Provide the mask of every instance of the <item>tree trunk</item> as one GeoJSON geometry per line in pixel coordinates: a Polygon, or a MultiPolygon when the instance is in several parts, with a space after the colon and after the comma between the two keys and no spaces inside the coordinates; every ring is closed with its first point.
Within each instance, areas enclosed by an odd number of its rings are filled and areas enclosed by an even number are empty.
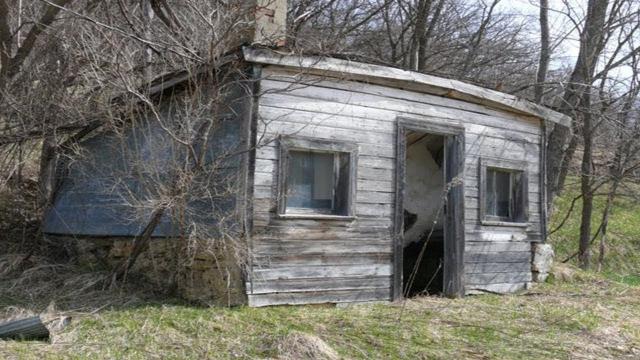
{"type": "Polygon", "coordinates": [[[111,287],[115,286],[119,280],[125,281],[129,271],[133,268],[139,256],[147,249],[149,241],[166,211],[166,207],[163,206],[153,211],[149,221],[140,235],[134,238],[131,252],[124,261],[120,262],[114,269],[111,275],[111,287]]]}
{"type": "MultiPolygon", "coordinates": [[[[581,113],[576,109],[585,108],[581,102],[585,99],[583,94],[590,89],[597,61],[604,47],[604,28],[609,0],[589,0],[585,22],[580,37],[580,48],[577,61],[575,65],[561,103],[559,107],[559,111],[573,118],[573,128],[575,132],[581,113]]],[[[548,178],[547,185],[548,203],[552,203],[553,199],[564,186],[567,170],[574,153],[571,148],[566,152],[565,146],[571,138],[571,132],[568,128],[561,126],[555,126],[549,137],[547,152],[548,156],[547,167],[547,174],[548,178]]]]}
{"type": "Polygon", "coordinates": [[[419,0],[418,5],[415,22],[412,46],[412,52],[410,62],[411,70],[418,71],[421,60],[425,56],[426,52],[424,45],[426,42],[427,22],[427,18],[431,5],[431,0],[419,0]]]}
{"type": "Polygon", "coordinates": [[[583,202],[581,221],[579,243],[579,261],[581,269],[588,270],[590,263],[591,222],[593,210],[592,172],[593,137],[591,108],[590,93],[584,93],[583,105],[585,106],[584,111],[582,132],[584,145],[581,169],[581,180],[582,204],[583,202]]]}
{"type": "MultiPolygon", "coordinates": [[[[429,41],[433,33],[433,31],[438,21],[439,21],[440,15],[444,6],[445,0],[441,0],[436,4],[436,8],[435,8],[428,25],[426,31],[423,36],[423,40],[419,43],[418,62],[417,67],[419,72],[425,72],[426,68],[427,50],[429,46],[429,41]]],[[[426,15],[425,18],[426,21],[426,15]]]]}
{"type": "Polygon", "coordinates": [[[544,83],[546,79],[550,57],[550,41],[548,19],[548,0],[540,0],[540,17],[541,43],[540,41],[541,46],[538,69],[537,72],[534,98],[535,102],[541,104],[544,91],[544,83]]]}
{"type": "Polygon", "coordinates": [[[41,209],[45,209],[51,202],[53,196],[55,177],[55,173],[57,158],[57,143],[54,134],[49,130],[45,130],[46,132],[42,141],[42,147],[40,157],[38,180],[38,204],[41,209]]]}
{"type": "Polygon", "coordinates": [[[558,179],[558,183],[557,194],[561,193],[567,178],[571,169],[571,165],[573,161],[577,148],[579,144],[580,137],[577,135],[578,129],[574,129],[574,133],[570,134],[568,144],[564,152],[564,160],[559,170],[558,179]]]}
{"type": "MultiPolygon", "coordinates": [[[[154,17],[154,11],[151,5],[151,0],[141,0],[141,4],[142,12],[144,34],[146,40],[150,40],[151,35],[151,31],[152,21],[154,17]]],[[[153,55],[153,51],[151,47],[147,45],[144,45],[145,56],[144,61],[144,67],[143,71],[144,77],[145,82],[151,82],[153,75],[152,69],[153,55]]]]}
{"type": "Polygon", "coordinates": [[[608,227],[609,217],[613,204],[619,183],[618,179],[614,179],[613,183],[607,195],[607,199],[603,213],[602,221],[601,226],[601,235],[599,244],[598,263],[598,272],[602,271],[606,250],[607,233],[608,227]]]}
{"type": "Polygon", "coordinates": [[[7,80],[7,75],[9,67],[9,63],[12,52],[12,34],[9,21],[9,7],[5,0],[0,0],[0,100],[7,80]]]}

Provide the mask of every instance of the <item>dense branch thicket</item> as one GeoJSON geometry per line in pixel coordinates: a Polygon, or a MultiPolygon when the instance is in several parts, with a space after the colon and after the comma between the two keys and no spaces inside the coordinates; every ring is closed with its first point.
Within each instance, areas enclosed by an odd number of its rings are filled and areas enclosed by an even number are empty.
{"type": "MultiPolygon", "coordinates": [[[[638,75],[640,4],[631,0],[589,0],[586,9],[565,1],[561,7],[550,9],[547,0],[541,0],[535,16],[516,15],[499,0],[478,1],[456,0],[290,0],[288,15],[288,47],[293,51],[334,54],[463,80],[526,97],[570,115],[574,119],[571,131],[560,128],[549,128],[549,199],[562,191],[568,175],[580,175],[583,204],[579,256],[584,267],[589,266],[589,249],[595,238],[590,227],[594,192],[608,183],[609,195],[598,234],[601,258],[605,255],[608,215],[617,191],[629,180],[635,181],[638,168],[638,75]],[[563,46],[574,37],[578,38],[579,53],[575,62],[561,62],[563,46]],[[549,15],[566,23],[565,29],[549,29],[549,15]],[[583,156],[578,167],[575,156],[583,156]]],[[[145,105],[149,121],[156,122],[175,148],[186,154],[171,164],[166,177],[156,176],[157,169],[137,169],[155,189],[149,197],[125,199],[152,225],[158,217],[185,212],[188,193],[212,197],[203,190],[209,185],[200,174],[213,172],[216,161],[205,165],[197,148],[216,132],[215,118],[225,93],[224,81],[218,81],[207,103],[180,103],[183,122],[163,125],[149,91],[149,81],[165,73],[218,67],[228,52],[244,42],[253,17],[246,1],[164,0],[133,0],[99,1],[52,0],[11,1],[0,0],[0,192],[9,199],[20,196],[24,182],[33,182],[36,196],[29,214],[17,214],[26,220],[35,218],[50,204],[61,155],[69,163],[82,154],[73,151],[76,141],[102,128],[126,138],[122,129],[136,107],[145,105]]],[[[230,69],[229,74],[241,74],[240,69],[230,69]]]]}

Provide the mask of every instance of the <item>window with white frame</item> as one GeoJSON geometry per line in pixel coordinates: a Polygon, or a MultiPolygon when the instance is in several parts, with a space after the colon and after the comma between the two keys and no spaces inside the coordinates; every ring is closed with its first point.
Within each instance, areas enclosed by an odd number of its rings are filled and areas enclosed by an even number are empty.
{"type": "Polygon", "coordinates": [[[355,144],[314,139],[287,137],[282,137],[280,141],[281,153],[280,161],[279,202],[279,214],[285,216],[328,216],[349,217],[353,216],[353,202],[355,190],[355,173],[357,157],[357,148],[355,144]]]}

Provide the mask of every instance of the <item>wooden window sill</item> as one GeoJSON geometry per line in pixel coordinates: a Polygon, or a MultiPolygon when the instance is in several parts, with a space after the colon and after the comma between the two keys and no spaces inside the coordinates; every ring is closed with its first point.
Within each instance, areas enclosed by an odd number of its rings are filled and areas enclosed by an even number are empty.
{"type": "Polygon", "coordinates": [[[348,221],[356,220],[356,216],[335,215],[327,214],[278,214],[278,218],[285,219],[298,219],[321,220],[329,220],[348,221]]]}
{"type": "Polygon", "coordinates": [[[520,227],[525,228],[531,225],[527,222],[511,222],[507,221],[489,220],[482,220],[481,225],[487,226],[491,226],[512,227],[520,227]]]}

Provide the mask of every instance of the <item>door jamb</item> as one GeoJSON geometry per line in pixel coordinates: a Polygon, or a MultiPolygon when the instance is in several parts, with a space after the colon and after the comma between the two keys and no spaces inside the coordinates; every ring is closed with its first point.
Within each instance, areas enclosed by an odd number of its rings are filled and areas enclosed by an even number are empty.
{"type": "Polygon", "coordinates": [[[464,126],[458,123],[450,124],[443,124],[442,120],[398,118],[397,124],[395,190],[394,232],[393,255],[392,299],[397,300],[403,298],[403,271],[404,193],[406,166],[406,131],[416,131],[428,133],[445,137],[445,158],[443,164],[445,175],[445,184],[452,184],[448,192],[445,206],[444,251],[443,291],[446,296],[457,297],[464,295],[464,286],[463,282],[464,266],[463,256],[464,250],[464,186],[462,180],[464,176],[464,126]]]}

